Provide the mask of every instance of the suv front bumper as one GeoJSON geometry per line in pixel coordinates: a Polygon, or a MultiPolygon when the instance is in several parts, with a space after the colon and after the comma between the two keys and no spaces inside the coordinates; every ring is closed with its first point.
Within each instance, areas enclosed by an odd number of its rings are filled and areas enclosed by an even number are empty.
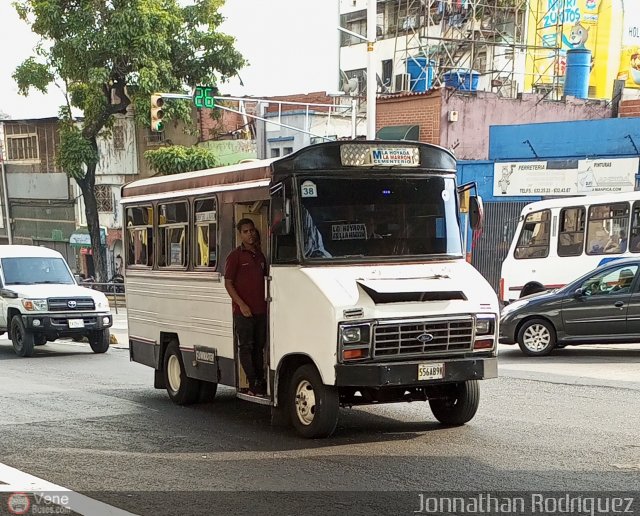
{"type": "Polygon", "coordinates": [[[22,319],[26,329],[31,332],[48,334],[61,336],[72,335],[85,334],[89,332],[106,329],[112,326],[113,320],[110,313],[80,312],[79,313],[39,314],[34,314],[22,315],[22,319]],[[82,327],[69,327],[69,321],[78,321],[82,320],[82,327]]]}

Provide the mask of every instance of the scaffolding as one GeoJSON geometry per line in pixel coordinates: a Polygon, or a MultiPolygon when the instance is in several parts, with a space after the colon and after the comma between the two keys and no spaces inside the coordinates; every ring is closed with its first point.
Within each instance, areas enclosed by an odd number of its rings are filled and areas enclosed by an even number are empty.
{"type": "Polygon", "coordinates": [[[406,74],[408,60],[417,56],[426,58],[418,61],[424,66],[424,72],[433,74],[432,86],[445,85],[445,74],[462,70],[478,72],[481,88],[505,97],[515,97],[519,91],[542,92],[554,99],[561,94],[562,70],[562,48],[563,16],[555,16],[555,31],[549,28],[549,13],[561,12],[565,0],[544,0],[545,9],[538,7],[543,3],[536,0],[387,0],[379,3],[379,12],[384,13],[387,24],[387,35],[395,38],[393,66],[394,91],[402,91],[409,79],[406,74]],[[536,29],[528,30],[529,24],[534,24],[536,29]],[[395,28],[395,34],[389,34],[389,28],[395,28]],[[548,33],[554,33],[558,37],[552,38],[548,33]]]}

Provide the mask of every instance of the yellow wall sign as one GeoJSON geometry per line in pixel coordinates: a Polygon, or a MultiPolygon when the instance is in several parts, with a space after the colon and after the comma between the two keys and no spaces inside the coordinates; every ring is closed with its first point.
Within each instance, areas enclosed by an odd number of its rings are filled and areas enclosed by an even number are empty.
{"type": "Polygon", "coordinates": [[[591,52],[592,64],[589,79],[589,97],[610,99],[613,91],[613,80],[624,79],[628,88],[640,88],[640,0],[532,0],[528,23],[527,43],[531,47],[538,47],[528,52],[526,66],[527,79],[526,90],[531,91],[535,85],[545,84],[562,83],[566,70],[566,52],[571,49],[586,49],[591,52]]]}

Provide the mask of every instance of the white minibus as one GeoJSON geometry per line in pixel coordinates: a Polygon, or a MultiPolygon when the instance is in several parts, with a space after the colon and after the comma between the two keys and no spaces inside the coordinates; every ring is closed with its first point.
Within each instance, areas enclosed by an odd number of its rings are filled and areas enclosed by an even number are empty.
{"type": "Polygon", "coordinates": [[[500,285],[500,298],[507,303],[541,291],[559,288],[600,265],[618,258],[636,256],[640,251],[640,192],[623,193],[553,199],[531,203],[523,209],[509,252],[502,266],[500,285]]]}
{"type": "MultiPolygon", "coordinates": [[[[455,157],[444,148],[413,142],[340,141],[310,146],[278,160],[258,161],[208,170],[140,180],[123,186],[127,308],[131,359],[155,369],[155,388],[165,388],[174,403],[188,404],[213,398],[218,384],[234,387],[240,399],[271,406],[274,419],[290,422],[303,437],[329,436],[335,429],[340,407],[393,402],[427,401],[437,420],[448,425],[462,425],[475,416],[479,401],[478,380],[496,377],[497,296],[481,275],[463,257],[455,157]],[[265,355],[267,396],[250,395],[234,341],[231,300],[224,287],[225,257],[240,244],[235,225],[242,218],[251,218],[260,232],[263,251],[269,264],[266,286],[268,309],[268,341],[265,355]]],[[[481,200],[471,196],[469,210],[474,226],[481,220],[481,200]]]]}

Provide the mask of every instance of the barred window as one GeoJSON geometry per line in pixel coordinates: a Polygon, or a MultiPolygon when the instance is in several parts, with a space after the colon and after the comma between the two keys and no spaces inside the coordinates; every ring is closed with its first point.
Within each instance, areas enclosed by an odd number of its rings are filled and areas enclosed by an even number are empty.
{"type": "Polygon", "coordinates": [[[217,207],[215,198],[212,198],[195,201],[195,226],[196,230],[195,243],[196,250],[195,257],[195,267],[215,268],[217,261],[217,207]]]}
{"type": "Polygon", "coordinates": [[[36,134],[20,134],[16,135],[6,135],[7,161],[17,161],[36,160],[39,158],[38,147],[38,138],[36,134]]]}
{"type": "Polygon", "coordinates": [[[186,202],[166,204],[158,206],[159,220],[158,225],[159,246],[158,267],[186,267],[187,261],[186,251],[187,247],[188,211],[186,202]]]}
{"type": "Polygon", "coordinates": [[[126,258],[128,266],[153,266],[153,208],[150,206],[130,207],[126,211],[127,254],[126,258]]]}
{"type": "Polygon", "coordinates": [[[113,128],[113,145],[115,150],[125,150],[125,135],[124,126],[120,125],[115,125],[113,128]]]}
{"type": "Polygon", "coordinates": [[[113,213],[113,195],[111,187],[108,185],[96,185],[94,189],[96,200],[98,212],[104,212],[113,213]]]}

